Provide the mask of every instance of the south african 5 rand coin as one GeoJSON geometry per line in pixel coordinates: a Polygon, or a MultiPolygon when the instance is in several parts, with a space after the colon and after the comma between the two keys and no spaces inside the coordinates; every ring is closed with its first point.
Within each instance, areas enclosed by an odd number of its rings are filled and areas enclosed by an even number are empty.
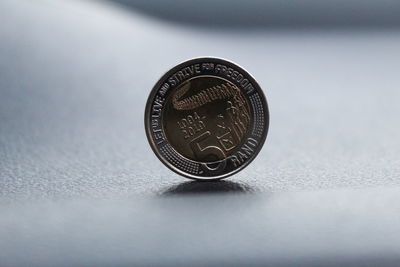
{"type": "Polygon", "coordinates": [[[269,113],[266,99],[260,87],[254,78],[246,71],[238,65],[223,59],[206,57],[188,60],[174,67],[161,77],[150,93],[145,110],[145,127],[148,140],[154,152],[161,161],[172,170],[188,178],[203,180],[221,179],[240,171],[245,167],[255,158],[262,147],[267,135],[269,124],[269,113]]]}

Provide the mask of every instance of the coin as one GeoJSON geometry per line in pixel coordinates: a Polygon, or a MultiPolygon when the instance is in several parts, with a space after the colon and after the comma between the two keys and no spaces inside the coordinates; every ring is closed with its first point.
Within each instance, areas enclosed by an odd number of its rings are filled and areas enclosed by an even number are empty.
{"type": "Polygon", "coordinates": [[[218,58],[196,58],[181,63],[164,74],[151,91],[147,103],[145,111],[145,127],[148,140],[157,157],[168,167],[179,174],[192,179],[208,180],[224,178],[241,170],[249,164],[256,156],[262,147],[267,135],[269,124],[269,113],[266,99],[259,85],[249,73],[239,66],[226,60],[218,58]]]}

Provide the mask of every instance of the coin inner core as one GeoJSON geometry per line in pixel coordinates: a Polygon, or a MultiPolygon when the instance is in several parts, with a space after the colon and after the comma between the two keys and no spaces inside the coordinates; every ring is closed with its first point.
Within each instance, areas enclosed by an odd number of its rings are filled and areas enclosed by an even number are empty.
{"type": "Polygon", "coordinates": [[[183,83],[172,90],[167,97],[165,107],[163,111],[163,128],[167,139],[174,149],[183,156],[189,159],[202,162],[214,162],[225,158],[232,154],[240,147],[249,131],[250,126],[253,120],[248,102],[238,87],[232,83],[222,78],[211,76],[198,76],[183,83]]]}

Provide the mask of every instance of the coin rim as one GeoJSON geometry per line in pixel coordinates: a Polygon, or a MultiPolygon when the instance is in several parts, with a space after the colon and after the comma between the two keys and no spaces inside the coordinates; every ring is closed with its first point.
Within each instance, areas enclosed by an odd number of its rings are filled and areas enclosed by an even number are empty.
{"type": "Polygon", "coordinates": [[[144,116],[144,123],[146,135],[151,148],[159,160],[168,168],[176,173],[193,180],[218,180],[226,178],[242,170],[246,167],[257,157],[265,142],[268,134],[270,119],[269,109],[266,97],[260,86],[253,76],[244,68],[236,63],[219,57],[197,57],[181,62],[163,74],[153,87],[149,94],[146,104],[144,116]],[[217,176],[203,177],[189,174],[179,169],[162,156],[152,137],[150,130],[150,121],[148,120],[150,113],[150,108],[155,96],[163,82],[172,74],[179,70],[183,67],[191,64],[211,61],[219,61],[224,64],[234,67],[243,72],[243,75],[247,75],[247,77],[253,84],[260,96],[264,106],[265,116],[263,136],[261,136],[259,145],[257,147],[254,153],[247,161],[237,168],[230,172],[217,176]]]}

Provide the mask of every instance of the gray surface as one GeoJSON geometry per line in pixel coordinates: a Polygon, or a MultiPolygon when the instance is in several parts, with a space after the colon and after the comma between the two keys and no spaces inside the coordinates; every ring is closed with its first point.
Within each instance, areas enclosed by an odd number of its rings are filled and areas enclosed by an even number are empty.
{"type": "Polygon", "coordinates": [[[65,266],[77,265],[88,266],[118,265],[141,266],[255,266],[398,266],[400,262],[400,218],[399,189],[376,190],[351,190],[243,195],[219,194],[182,197],[132,198],[128,200],[99,201],[78,200],[62,202],[3,206],[1,210],[0,226],[0,256],[3,265],[36,265],[65,266]],[[14,211],[17,206],[18,214],[14,211]]]}
{"type": "Polygon", "coordinates": [[[0,265],[109,264],[212,264],[279,263],[283,265],[300,264],[369,264],[394,265],[400,261],[399,203],[400,142],[399,111],[400,31],[278,31],[270,30],[226,32],[218,30],[194,29],[158,22],[131,11],[124,11],[104,3],[71,1],[17,1],[5,0],[0,2],[0,215],[0,265]],[[224,183],[190,183],[170,171],[157,160],[147,143],[143,127],[143,110],[149,90],[162,74],[176,63],[197,56],[219,56],[237,62],[253,74],[264,89],[269,102],[271,115],[270,132],[263,150],[250,166],[224,183]]]}
{"type": "Polygon", "coordinates": [[[395,27],[400,26],[400,2],[396,0],[333,0],[327,1],[313,0],[291,1],[269,0],[249,0],[245,1],[217,0],[188,1],[184,0],[110,0],[141,11],[146,14],[180,23],[206,27],[215,27],[241,29],[247,28],[251,30],[255,28],[275,27],[296,29],[303,28],[328,28],[337,27],[367,28],[372,27],[376,28],[395,27]]]}

